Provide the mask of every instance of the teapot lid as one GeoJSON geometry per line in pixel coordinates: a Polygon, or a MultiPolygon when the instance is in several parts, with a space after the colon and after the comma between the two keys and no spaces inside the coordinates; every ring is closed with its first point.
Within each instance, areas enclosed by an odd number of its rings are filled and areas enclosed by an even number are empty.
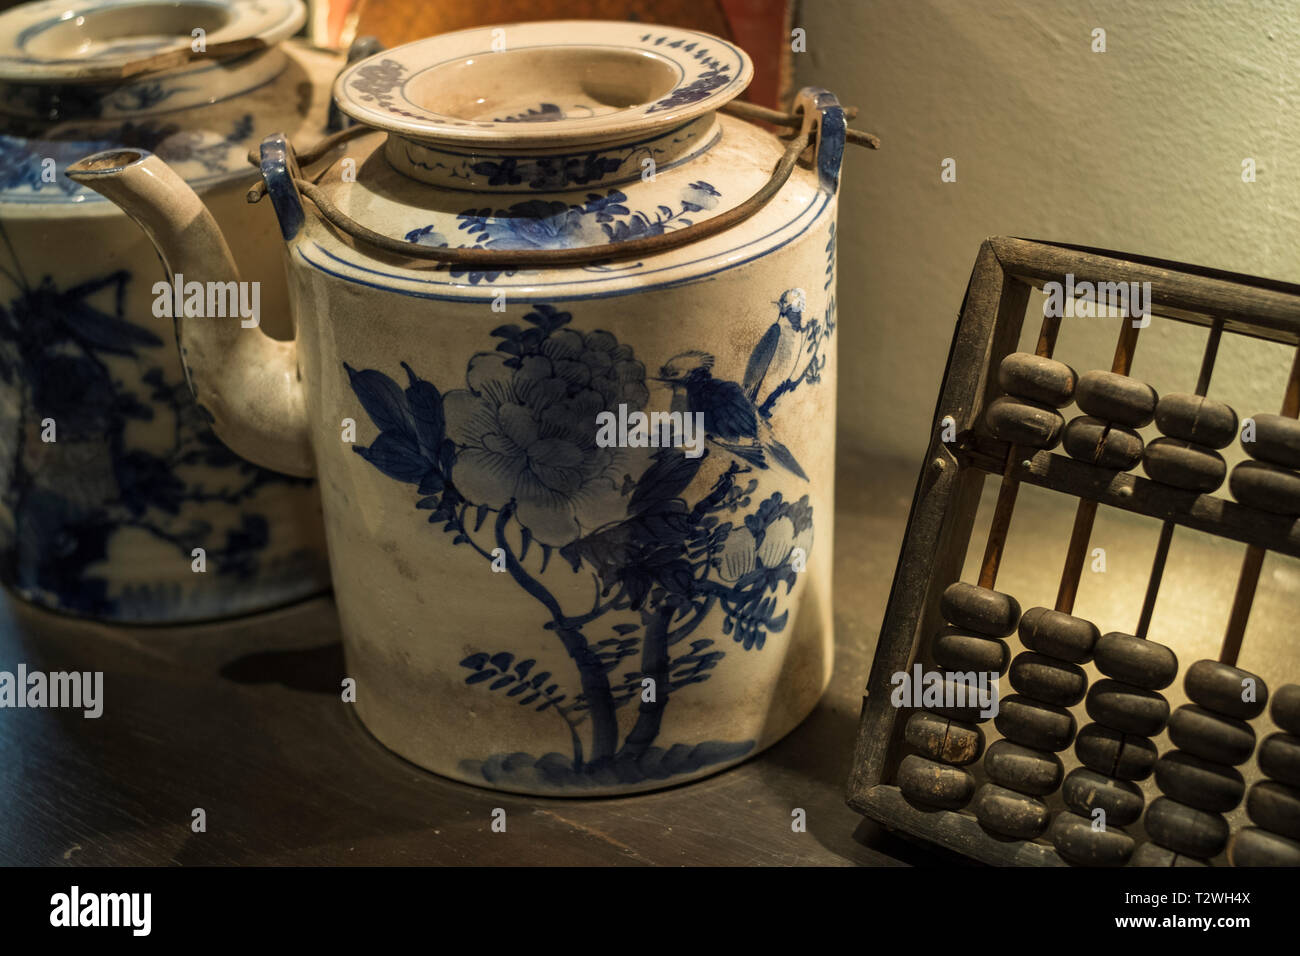
{"type": "Polygon", "coordinates": [[[302,0],[45,0],[20,5],[0,14],[0,81],[35,83],[111,82],[133,74],[132,65],[159,55],[191,50],[199,38],[206,48],[238,41],[256,40],[269,47],[295,34],[305,21],[306,13],[302,0]]]}
{"type": "Polygon", "coordinates": [[[415,142],[503,147],[549,147],[615,141],[673,127],[717,109],[743,92],[753,76],[752,62],[740,48],[715,36],[690,30],[620,21],[544,21],[471,29],[420,40],[378,54],[354,64],[339,76],[333,93],[340,109],[361,123],[415,142]]]}

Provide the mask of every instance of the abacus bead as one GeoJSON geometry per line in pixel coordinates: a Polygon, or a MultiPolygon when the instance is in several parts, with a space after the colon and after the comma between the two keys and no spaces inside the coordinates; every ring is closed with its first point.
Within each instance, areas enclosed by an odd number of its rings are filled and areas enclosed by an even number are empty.
{"type": "Polygon", "coordinates": [[[1162,434],[1215,449],[1224,448],[1232,442],[1237,432],[1238,418],[1235,410],[1225,403],[1192,394],[1172,393],[1160,397],[1155,410],[1155,424],[1162,434]]]}
{"type": "Polygon", "coordinates": [[[1094,649],[1094,662],[1101,673],[1116,680],[1149,690],[1160,690],[1170,685],[1177,676],[1178,664],[1175,653],[1164,645],[1119,632],[1108,632],[1099,639],[1094,649]]]}
{"type": "Polygon", "coordinates": [[[1074,663],[1083,663],[1091,658],[1095,645],[1100,635],[1098,630],[1091,622],[1062,612],[1039,607],[1025,612],[1020,621],[1019,632],[1022,643],[1029,649],[1045,655],[1074,663]]]}
{"type": "Polygon", "coordinates": [[[1206,862],[1189,857],[1180,855],[1153,842],[1148,841],[1139,845],[1133,853],[1130,865],[1136,867],[1150,868],[1159,867],[1202,867],[1209,866],[1206,862]]]}
{"type": "Polygon", "coordinates": [[[978,723],[988,720],[979,712],[983,709],[979,699],[979,685],[959,679],[955,674],[944,677],[942,685],[943,701],[953,701],[951,706],[945,703],[936,706],[928,707],[929,710],[955,720],[971,723],[978,723]]]}
{"type": "Polygon", "coordinates": [[[1179,751],[1172,751],[1163,755],[1156,765],[1155,778],[1158,786],[1165,795],[1183,804],[1202,810],[1222,813],[1233,809],[1240,803],[1245,790],[1244,780],[1239,772],[1232,768],[1179,751]]]}
{"type": "Polygon", "coordinates": [[[1290,786],[1300,787],[1300,737],[1284,733],[1275,733],[1266,738],[1260,746],[1258,762],[1261,771],[1267,776],[1290,786]]]}
{"type": "Polygon", "coordinates": [[[1092,370],[1080,376],[1075,392],[1075,400],[1078,406],[1085,414],[1107,421],[1135,428],[1143,427],[1153,421],[1157,400],[1157,393],[1148,385],[1134,378],[1116,373],[1097,370],[1092,370]]]}
{"type": "Polygon", "coordinates": [[[1020,618],[1021,608],[1015,598],[1010,595],[962,582],[956,582],[948,586],[941,597],[940,608],[945,620],[959,628],[998,638],[1006,637],[1014,631],[1020,618]]]}
{"type": "Polygon", "coordinates": [[[1279,466],[1260,461],[1243,461],[1234,467],[1229,482],[1230,490],[1237,501],[1243,505],[1262,511],[1289,517],[1300,515],[1300,474],[1279,466]]]}
{"type": "Polygon", "coordinates": [[[948,809],[959,809],[967,804],[975,789],[975,779],[970,773],[958,767],[944,765],[920,756],[913,754],[905,757],[899,765],[898,782],[901,791],[905,796],[928,805],[948,809]]]}
{"type": "Polygon", "coordinates": [[[1200,810],[1162,796],[1153,801],[1147,811],[1144,822],[1146,830],[1154,841],[1174,852],[1201,859],[1208,859],[1218,854],[1226,843],[1229,833],[1228,823],[1221,814],[1200,810]]]}
{"type": "Polygon", "coordinates": [[[1075,371],[1069,366],[1059,361],[1029,353],[1019,352],[1007,355],[999,365],[998,380],[1001,387],[1008,394],[1057,408],[1067,405],[1072,400],[1077,379],[1075,371]]]}
{"type": "Polygon", "coordinates": [[[1292,734],[1300,735],[1300,685],[1294,684],[1287,684],[1278,689],[1274,695],[1270,710],[1270,714],[1275,724],[1292,734]]]}
{"type": "Polygon", "coordinates": [[[994,720],[996,728],[1005,737],[1024,746],[1057,752],[1067,749],[1072,741],[1075,731],[1075,720],[1068,710],[1013,694],[1002,700],[999,711],[994,720]]]}
{"type": "Polygon", "coordinates": [[[1241,441],[1241,447],[1254,459],[1292,469],[1300,469],[1300,421],[1294,418],[1273,414],[1260,414],[1252,416],[1255,426],[1254,441],[1241,441]]]}
{"type": "Polygon", "coordinates": [[[1070,457],[1112,470],[1126,471],[1137,465],[1141,461],[1143,446],[1142,438],[1137,432],[1123,426],[1111,424],[1091,416],[1081,416],[1073,419],[1066,425],[1063,435],[1063,446],[1070,457]]]}
{"type": "Polygon", "coordinates": [[[1101,679],[1088,690],[1085,710],[1091,718],[1102,725],[1124,733],[1149,737],[1159,734],[1165,726],[1169,715],[1169,704],[1162,695],[1108,679],[1101,679]]]}
{"type": "Polygon", "coordinates": [[[1195,705],[1185,705],[1178,708],[1168,720],[1169,739],[1177,748],[1205,759],[1236,767],[1250,759],[1255,747],[1255,733],[1249,724],[1235,718],[1222,715],[1195,705]]]}
{"type": "Polygon", "coordinates": [[[1246,827],[1233,834],[1227,849],[1228,859],[1233,866],[1246,867],[1300,867],[1300,844],[1287,838],[1256,827],[1246,827]]]}
{"type": "Polygon", "coordinates": [[[1050,817],[1046,804],[1038,798],[1010,790],[992,783],[981,786],[971,805],[971,809],[982,825],[998,834],[1019,839],[1031,839],[1041,834],[1047,827],[1050,817]]]}
{"type": "Polygon", "coordinates": [[[1004,641],[977,634],[970,634],[953,627],[946,627],[937,634],[933,642],[931,655],[938,666],[953,671],[1004,672],[1010,658],[1010,649],[1004,641]]]}
{"type": "Polygon", "coordinates": [[[1252,786],[1247,799],[1246,808],[1251,821],[1261,827],[1291,839],[1300,839],[1300,791],[1275,781],[1263,781],[1252,786]]]}
{"type": "Polygon", "coordinates": [[[1214,712],[1246,720],[1253,719],[1263,712],[1268,698],[1267,686],[1262,678],[1244,670],[1211,660],[1202,660],[1193,664],[1187,671],[1184,681],[1184,689],[1191,700],[1214,712]],[[1254,700],[1243,700],[1243,695],[1248,687],[1247,681],[1253,681],[1254,700]]]}
{"type": "Polygon", "coordinates": [[[1135,845],[1133,838],[1119,829],[1108,826],[1105,830],[1094,829],[1091,818],[1072,812],[1065,812],[1058,815],[1053,822],[1049,835],[1055,848],[1062,858],[1077,865],[1088,866],[1122,866],[1133,853],[1135,845]]]}
{"type": "Polygon", "coordinates": [[[1032,652],[1023,652],[1012,661],[1008,674],[1011,685],[1017,692],[1048,703],[1068,707],[1078,703],[1083,697],[1087,687],[1087,675],[1079,666],[1064,661],[1032,652]]]}
{"type": "Polygon", "coordinates": [[[990,745],[984,759],[984,768],[990,780],[1002,786],[1024,793],[1041,796],[1054,792],[1060,784],[1063,773],[1063,764],[1054,754],[1019,745],[1004,739],[990,745]]]}
{"type": "Polygon", "coordinates": [[[1106,826],[1123,826],[1138,821],[1145,805],[1145,799],[1142,790],[1131,783],[1104,775],[1084,767],[1078,767],[1066,776],[1062,789],[1062,797],[1067,807],[1079,814],[1090,819],[1094,809],[1101,808],[1105,813],[1106,826]]]}
{"type": "Polygon", "coordinates": [[[1140,781],[1150,776],[1156,762],[1158,753],[1154,744],[1146,737],[1127,735],[1095,723],[1089,723],[1079,731],[1075,744],[1075,753],[1082,764],[1096,772],[1123,780],[1140,781]]]}
{"type": "Polygon", "coordinates": [[[1227,473],[1225,461],[1216,451],[1177,439],[1162,437],[1147,443],[1143,453],[1143,467],[1149,478],[1162,484],[1189,491],[1208,493],[1220,487],[1227,473]]]}
{"type": "Polygon", "coordinates": [[[1048,406],[1009,396],[1002,396],[990,403],[986,412],[986,420],[990,433],[997,439],[1015,444],[1036,448],[1051,449],[1058,443],[1065,419],[1054,409],[1048,406]]]}
{"type": "Polygon", "coordinates": [[[928,757],[950,765],[962,766],[976,761],[984,750],[984,737],[980,727],[923,711],[916,711],[909,716],[905,729],[905,741],[928,757]]]}

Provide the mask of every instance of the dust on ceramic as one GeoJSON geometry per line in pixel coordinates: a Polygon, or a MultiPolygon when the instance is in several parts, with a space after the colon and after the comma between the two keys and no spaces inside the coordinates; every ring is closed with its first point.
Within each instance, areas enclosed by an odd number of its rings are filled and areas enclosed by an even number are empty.
{"type": "Polygon", "coordinates": [[[66,166],[90,152],[114,148],[145,148],[163,159],[196,190],[223,227],[242,235],[237,259],[247,278],[258,281],[263,312],[283,318],[288,301],[272,217],[243,201],[255,174],[245,157],[268,130],[289,128],[310,139],[323,134],[330,86],[340,65],[339,59],[276,43],[300,27],[306,14],[300,0],[211,0],[178,4],[144,0],[96,0],[80,5],[72,18],[62,0],[22,5],[0,15],[0,476],[0,579],[24,598],[56,610],[103,619],[157,623],[211,618],[258,610],[320,592],[329,585],[318,494],[312,482],[263,469],[241,459],[218,440],[193,399],[176,349],[173,320],[158,309],[154,285],[166,277],[148,240],[115,206],[66,176],[66,166]],[[125,65],[151,54],[190,48],[194,29],[205,29],[207,43],[260,36],[270,48],[114,81],[125,65]]]}
{"type": "MultiPolygon", "coordinates": [[[[358,714],[377,739],[415,763],[462,781],[520,792],[585,795],[648,790],[713,773],[771,745],[808,715],[829,680],[836,344],[834,228],[843,112],[827,92],[804,90],[799,103],[832,131],[768,206],[740,225],[667,253],[556,269],[469,269],[394,257],[339,236],[297,195],[287,143],[277,136],[263,143],[263,172],[286,239],[297,341],[286,345],[228,323],[181,322],[181,345],[200,398],[221,438],[254,462],[320,480],[334,581],[358,714]],[[699,444],[656,442],[627,423],[652,414],[703,421],[699,444]]],[[[514,249],[602,246],[688,227],[737,206],[766,182],[784,144],[756,127],[716,111],[747,84],[751,66],[742,52],[719,38],[670,28],[599,22],[529,24],[456,33],[378,54],[347,69],[335,87],[340,108],[375,126],[319,186],[344,213],[385,235],[427,245],[514,249]]],[[[163,163],[141,151],[121,151],[79,163],[74,177],[119,203],[154,235],[171,268],[225,281],[238,277],[233,261],[196,260],[179,235],[197,219],[212,249],[217,228],[163,163]]]]}

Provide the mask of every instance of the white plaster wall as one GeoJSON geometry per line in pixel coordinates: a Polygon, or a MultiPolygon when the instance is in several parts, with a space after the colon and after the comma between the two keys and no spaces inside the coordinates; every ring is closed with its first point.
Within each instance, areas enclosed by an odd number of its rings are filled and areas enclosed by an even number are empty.
{"type": "MultiPolygon", "coordinates": [[[[822,85],[862,111],[856,125],[882,136],[879,153],[853,148],[846,162],[840,213],[841,445],[914,458],[923,451],[958,307],[981,239],[998,234],[1057,240],[1145,254],[1294,281],[1300,280],[1300,1],[1090,0],[803,0],[794,21],[807,30],[807,52],[795,55],[797,85],[822,85]],[[940,182],[943,158],[957,159],[957,182],[940,182]],[[1091,52],[1092,28],[1106,29],[1107,53],[1091,52]],[[1257,182],[1243,183],[1241,162],[1255,158],[1257,182]]],[[[1212,390],[1244,414],[1277,410],[1289,356],[1281,348],[1225,345],[1212,390]]],[[[1192,390],[1204,335],[1161,332],[1142,341],[1134,371],[1161,390],[1192,390]]],[[[1060,351],[1079,370],[1108,365],[1115,340],[1109,325],[1066,329],[1060,351]]]]}

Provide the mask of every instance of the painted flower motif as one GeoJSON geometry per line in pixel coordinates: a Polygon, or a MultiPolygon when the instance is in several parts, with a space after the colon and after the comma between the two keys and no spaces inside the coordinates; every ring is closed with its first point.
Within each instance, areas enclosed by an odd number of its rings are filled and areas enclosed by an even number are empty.
{"type": "Polygon", "coordinates": [[[582,333],[564,328],[547,336],[526,354],[512,359],[501,353],[479,353],[470,360],[466,388],[444,395],[447,434],[459,447],[451,476],[456,489],[470,502],[500,510],[513,501],[519,521],[542,544],[560,547],[593,529],[626,516],[627,500],[621,492],[622,480],[630,467],[629,450],[597,446],[597,415],[625,404],[629,411],[642,409],[648,399],[644,366],[633,358],[631,349],[605,331],[582,333]]]}
{"type": "Polygon", "coordinates": [[[744,525],[731,529],[719,558],[719,574],[722,579],[730,583],[742,582],[754,574],[781,569],[788,564],[795,549],[800,548],[806,557],[811,550],[813,539],[812,510],[806,495],[793,504],[783,502],[781,493],[777,492],[761,504],[757,512],[746,517],[744,525]]]}
{"type": "Polygon", "coordinates": [[[692,182],[682,193],[681,198],[684,210],[694,212],[712,209],[716,207],[721,196],[720,192],[708,183],[703,181],[692,182]]]}

